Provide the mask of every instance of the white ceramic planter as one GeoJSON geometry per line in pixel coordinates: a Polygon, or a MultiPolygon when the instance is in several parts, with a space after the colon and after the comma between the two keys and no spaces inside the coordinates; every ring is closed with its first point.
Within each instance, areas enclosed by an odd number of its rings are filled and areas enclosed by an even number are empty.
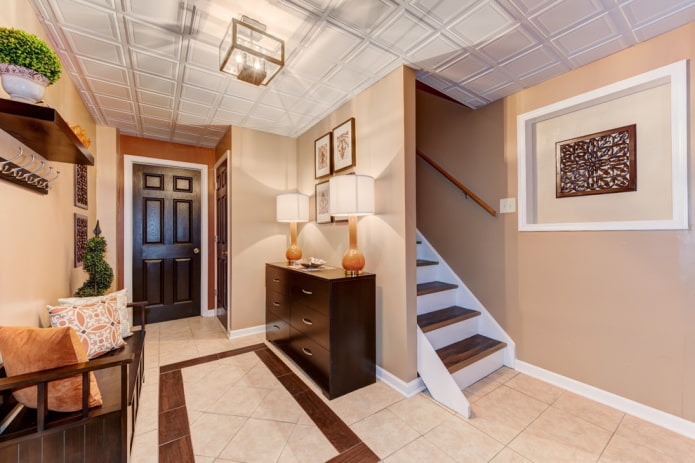
{"type": "Polygon", "coordinates": [[[34,104],[42,100],[45,92],[45,89],[49,82],[45,77],[38,75],[33,71],[15,66],[11,66],[12,72],[7,72],[7,66],[0,70],[0,78],[3,88],[12,100],[34,104]],[[19,72],[15,71],[19,68],[19,72]]]}

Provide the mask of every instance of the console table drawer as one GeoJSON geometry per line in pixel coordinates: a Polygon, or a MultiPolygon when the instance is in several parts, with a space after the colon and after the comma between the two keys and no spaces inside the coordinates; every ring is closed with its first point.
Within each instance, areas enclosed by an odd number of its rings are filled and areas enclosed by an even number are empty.
{"type": "Polygon", "coordinates": [[[282,294],[287,294],[290,288],[289,281],[289,274],[284,269],[268,266],[266,269],[266,290],[282,294]]]}
{"type": "Polygon", "coordinates": [[[291,295],[292,301],[315,309],[324,313],[328,313],[330,299],[329,294],[330,288],[328,284],[320,280],[298,273],[292,281],[291,290],[291,295]]]}
{"type": "Polygon", "coordinates": [[[293,328],[301,332],[306,335],[326,349],[330,349],[329,330],[329,318],[324,314],[303,305],[297,304],[292,307],[290,322],[293,328]]]}
{"type": "Polygon", "coordinates": [[[289,324],[275,313],[271,311],[266,311],[266,337],[269,341],[280,342],[286,342],[289,338],[289,324]]]}
{"type": "Polygon", "coordinates": [[[287,297],[285,294],[272,291],[268,291],[266,295],[266,311],[272,311],[285,321],[289,322],[290,318],[289,313],[290,312],[287,297]]]}
{"type": "Polygon", "coordinates": [[[320,345],[290,326],[290,339],[287,346],[293,357],[301,367],[310,372],[315,372],[319,374],[319,378],[315,378],[318,382],[325,384],[318,384],[325,388],[328,381],[330,366],[330,360],[329,351],[320,346],[320,345]]]}

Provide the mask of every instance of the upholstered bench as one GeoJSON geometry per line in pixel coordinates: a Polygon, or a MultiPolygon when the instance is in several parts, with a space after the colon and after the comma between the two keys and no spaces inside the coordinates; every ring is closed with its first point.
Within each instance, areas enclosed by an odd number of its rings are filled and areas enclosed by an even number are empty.
{"type": "Polygon", "coordinates": [[[145,310],[146,302],[129,304],[136,312],[140,311],[141,329],[125,340],[126,345],[93,360],[68,366],[8,377],[0,370],[0,461],[9,463],[32,462],[50,463],[54,462],[85,463],[124,463],[128,461],[144,374],[144,348],[146,317],[145,310]],[[48,411],[47,386],[49,382],[81,374],[82,394],[82,409],[74,412],[48,411]],[[25,407],[16,401],[11,390],[37,385],[37,409],[25,407]],[[90,386],[90,375],[93,371],[103,402],[101,406],[89,408],[90,386]]]}

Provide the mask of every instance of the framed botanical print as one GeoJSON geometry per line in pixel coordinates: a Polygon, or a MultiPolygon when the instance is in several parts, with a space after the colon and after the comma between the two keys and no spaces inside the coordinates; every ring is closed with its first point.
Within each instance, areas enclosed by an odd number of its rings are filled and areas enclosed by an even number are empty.
{"type": "Polygon", "coordinates": [[[321,178],[331,174],[331,132],[329,132],[315,140],[315,178],[321,178]]]}
{"type": "Polygon", "coordinates": [[[351,167],[355,166],[356,162],[355,149],[355,119],[351,118],[333,129],[332,152],[334,172],[338,172],[351,167]]]}
{"type": "Polygon", "coordinates": [[[328,181],[316,184],[315,189],[316,215],[316,221],[318,224],[329,223],[333,220],[330,213],[329,183],[328,181]]]}

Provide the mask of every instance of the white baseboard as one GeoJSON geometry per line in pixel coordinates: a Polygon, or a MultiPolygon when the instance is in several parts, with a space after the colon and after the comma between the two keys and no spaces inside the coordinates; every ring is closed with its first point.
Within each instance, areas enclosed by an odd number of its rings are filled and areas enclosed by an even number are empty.
{"type": "Polygon", "coordinates": [[[407,383],[402,380],[381,367],[376,366],[376,377],[383,382],[407,398],[412,397],[426,388],[421,378],[419,377],[407,383]]]}
{"type": "Polygon", "coordinates": [[[252,335],[257,334],[265,333],[266,325],[260,325],[258,326],[229,331],[228,336],[230,340],[252,335]]]}
{"type": "Polygon", "coordinates": [[[670,430],[690,438],[695,438],[695,423],[623,397],[561,375],[516,359],[516,367],[517,371],[544,381],[590,399],[670,430]]]}

